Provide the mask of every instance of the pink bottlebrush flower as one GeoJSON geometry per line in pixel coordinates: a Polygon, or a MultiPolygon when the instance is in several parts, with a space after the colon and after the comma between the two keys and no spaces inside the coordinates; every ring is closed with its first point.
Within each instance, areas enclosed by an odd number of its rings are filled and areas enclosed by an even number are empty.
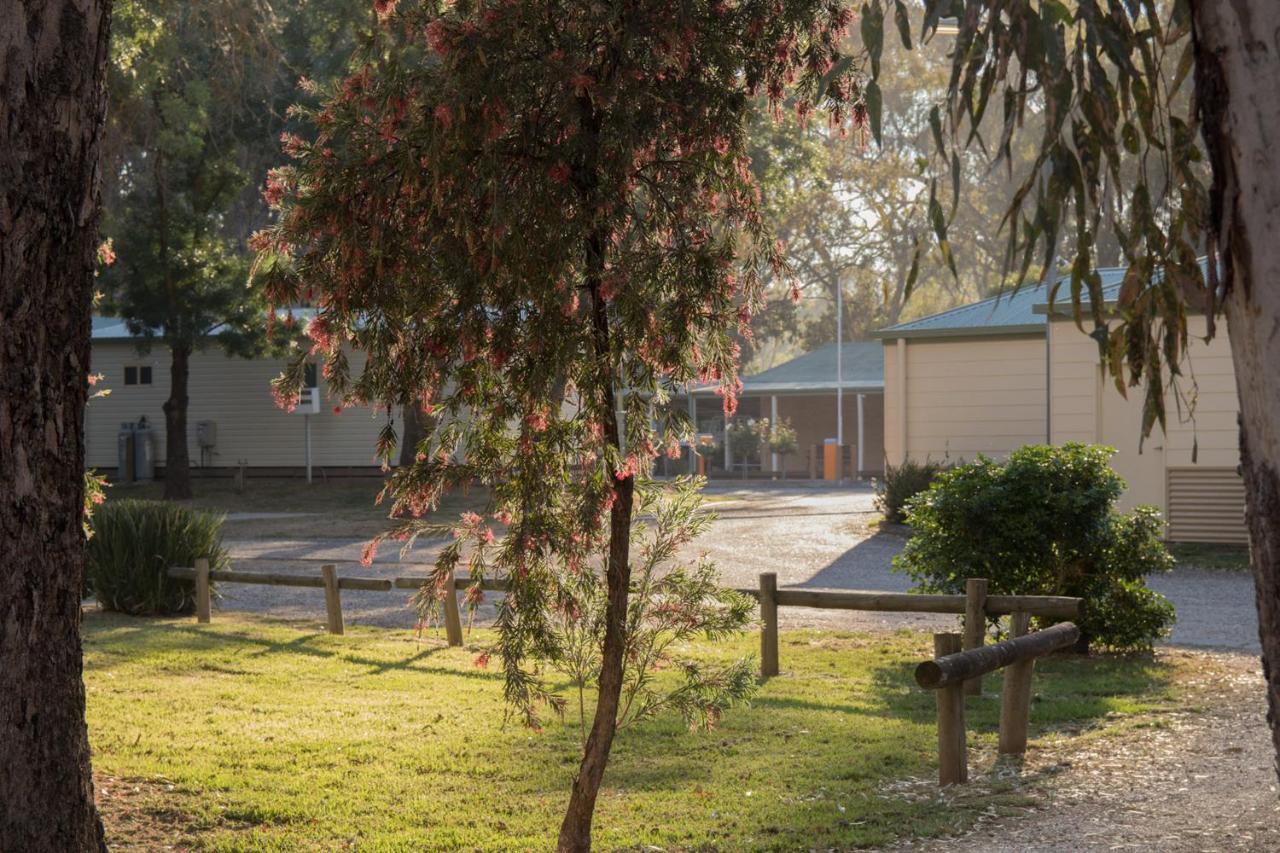
{"type": "Polygon", "coordinates": [[[368,542],[363,546],[360,561],[362,566],[370,566],[373,562],[376,556],[378,548],[377,540],[368,542]]]}
{"type": "Polygon", "coordinates": [[[379,20],[384,20],[393,14],[399,0],[374,0],[374,9],[379,20]]]}
{"type": "Polygon", "coordinates": [[[615,478],[620,481],[633,477],[637,474],[638,465],[637,458],[633,455],[628,455],[624,461],[623,466],[615,473],[615,478]]]}
{"type": "Polygon", "coordinates": [[[427,25],[425,32],[428,45],[432,51],[443,57],[449,52],[449,46],[447,42],[447,32],[444,24],[441,20],[437,19],[427,25]]]}
{"type": "Polygon", "coordinates": [[[480,537],[484,544],[490,544],[495,540],[495,535],[492,528],[485,527],[483,530],[480,537]]]}
{"type": "Polygon", "coordinates": [[[489,661],[489,652],[483,652],[476,656],[473,662],[476,668],[487,668],[489,661]]]}
{"type": "Polygon", "coordinates": [[[263,197],[269,205],[275,207],[280,205],[284,197],[286,186],[279,169],[274,169],[268,172],[266,183],[263,193],[263,197]]]}
{"type": "Polygon", "coordinates": [[[287,394],[278,386],[273,385],[272,392],[273,399],[277,407],[284,409],[289,412],[293,412],[296,408],[298,400],[298,395],[297,391],[287,394]]]}
{"type": "Polygon", "coordinates": [[[570,85],[576,96],[581,97],[588,95],[595,82],[594,78],[586,74],[579,74],[570,79],[570,85]]]}
{"type": "Polygon", "coordinates": [[[451,129],[453,122],[453,111],[448,105],[440,104],[435,107],[433,114],[436,121],[446,130],[451,129]]]}
{"type": "Polygon", "coordinates": [[[111,266],[116,262],[117,257],[113,247],[113,240],[107,239],[98,246],[97,253],[97,258],[99,262],[105,266],[111,266]]]}
{"type": "Polygon", "coordinates": [[[512,517],[511,513],[505,510],[503,510],[496,513],[494,517],[498,522],[505,525],[509,525],[512,521],[512,517]]]}

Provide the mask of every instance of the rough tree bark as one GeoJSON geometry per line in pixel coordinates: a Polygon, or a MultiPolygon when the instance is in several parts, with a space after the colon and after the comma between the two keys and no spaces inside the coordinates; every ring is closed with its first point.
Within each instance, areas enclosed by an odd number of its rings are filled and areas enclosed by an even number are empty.
{"type": "Polygon", "coordinates": [[[170,394],[163,406],[166,424],[166,458],[164,480],[164,498],[170,500],[183,500],[192,498],[190,465],[187,435],[187,422],[189,401],[188,389],[191,349],[176,345],[171,348],[170,382],[170,394]]]}
{"type": "Polygon", "coordinates": [[[399,457],[399,467],[409,467],[414,463],[417,452],[418,445],[433,427],[434,417],[422,413],[422,406],[419,401],[402,405],[402,418],[403,424],[399,457]]]}
{"type": "Polygon", "coordinates": [[[1276,387],[1280,370],[1280,4],[1272,0],[1197,0],[1193,5],[1197,97],[1202,131],[1214,170],[1211,197],[1213,231],[1211,248],[1220,254],[1223,270],[1223,307],[1227,320],[1240,405],[1241,462],[1247,497],[1246,506],[1270,724],[1280,775],[1280,388],[1276,387]]]}
{"type": "Polygon", "coordinates": [[[80,596],[84,558],[82,515],[84,459],[83,415],[88,391],[90,316],[99,204],[98,164],[105,103],[103,86],[111,4],[106,0],[30,0],[0,4],[0,281],[0,577],[0,851],[105,851],[103,829],[95,809],[86,726],[80,631],[80,596]]]}
{"type": "MultiPolygon", "coordinates": [[[[624,674],[630,577],[629,551],[634,494],[634,476],[617,480],[612,469],[609,473],[616,497],[610,511],[610,534],[605,569],[607,598],[596,711],[559,834],[557,848],[560,853],[583,853],[590,850],[594,809],[615,734],[624,674]]],[[[606,414],[604,440],[620,451],[622,442],[615,391],[616,376],[607,304],[600,290],[607,236],[597,230],[586,242],[588,271],[585,282],[591,302],[596,381],[601,398],[600,407],[606,414]]],[[[591,209],[598,180],[593,162],[580,164],[574,174],[586,208],[591,209]]],[[[581,101],[585,132],[598,135],[601,120],[588,98],[581,101]]]]}

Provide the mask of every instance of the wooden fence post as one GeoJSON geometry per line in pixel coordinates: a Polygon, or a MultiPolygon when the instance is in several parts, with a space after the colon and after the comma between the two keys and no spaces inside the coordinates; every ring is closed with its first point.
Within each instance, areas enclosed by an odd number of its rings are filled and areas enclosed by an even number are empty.
{"type": "Polygon", "coordinates": [[[463,646],[463,633],[457,596],[457,588],[454,574],[451,569],[445,578],[443,608],[448,646],[463,646]]]}
{"type": "Polygon", "coordinates": [[[760,590],[761,636],[761,677],[777,676],[779,672],[777,582],[776,573],[762,573],[759,577],[760,590]]]}
{"type": "MultiPolygon", "coordinates": [[[[1032,678],[1034,667],[1034,658],[1012,664],[1005,669],[1003,685],[999,737],[999,754],[1025,754],[1028,733],[1032,678]]],[[[1025,612],[1017,612],[1011,615],[1011,637],[1024,636],[1028,632],[1030,616],[1025,612]]]]}
{"type": "Polygon", "coordinates": [[[208,624],[211,619],[210,584],[209,575],[210,569],[208,558],[195,558],[196,611],[198,624],[208,624]]]}
{"type": "Polygon", "coordinates": [[[330,634],[340,635],[344,634],[344,628],[337,574],[335,565],[327,564],[321,568],[324,585],[327,616],[327,629],[330,634]]]}
{"type": "MultiPolygon", "coordinates": [[[[986,627],[986,615],[985,611],[988,586],[988,579],[972,578],[966,580],[966,608],[964,622],[964,631],[963,650],[979,648],[984,644],[986,627]]],[[[978,677],[967,681],[964,686],[964,695],[982,695],[982,679],[978,677]]]]}
{"type": "MultiPolygon", "coordinates": [[[[936,690],[938,719],[939,767],[939,784],[943,786],[967,782],[967,763],[964,682],[936,690]]],[[[936,658],[960,652],[962,644],[961,635],[954,633],[934,633],[934,654],[936,658]]]]}

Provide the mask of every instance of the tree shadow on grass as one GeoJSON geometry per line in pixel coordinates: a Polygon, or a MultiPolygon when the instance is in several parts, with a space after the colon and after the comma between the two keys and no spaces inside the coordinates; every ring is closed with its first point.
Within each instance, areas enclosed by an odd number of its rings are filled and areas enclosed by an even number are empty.
{"type": "MultiPolygon", "coordinates": [[[[94,619],[108,624],[110,632],[94,641],[94,653],[117,659],[126,658],[136,660],[139,654],[162,654],[213,649],[230,643],[242,647],[248,658],[281,655],[305,656],[321,660],[335,660],[367,667],[366,675],[380,675],[391,671],[411,672],[490,681],[501,680],[502,674],[478,669],[424,666],[421,662],[448,649],[443,643],[424,646],[405,656],[384,659],[358,653],[355,646],[335,647],[329,635],[319,632],[304,633],[287,640],[276,640],[238,630],[208,630],[180,624],[165,626],[166,630],[147,632],[145,626],[138,626],[135,630],[119,634],[119,627],[129,621],[141,621],[144,617],[129,617],[112,614],[98,614],[94,619]],[[146,633],[145,644],[124,652],[112,647],[146,633]]],[[[188,666],[176,666],[166,661],[165,668],[176,672],[201,670],[205,664],[193,659],[188,666]]]]}

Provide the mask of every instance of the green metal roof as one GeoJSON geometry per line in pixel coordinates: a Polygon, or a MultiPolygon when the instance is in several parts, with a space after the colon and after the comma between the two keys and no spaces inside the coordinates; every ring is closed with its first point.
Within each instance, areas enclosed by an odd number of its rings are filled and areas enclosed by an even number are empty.
{"type": "MultiPolygon", "coordinates": [[[[879,338],[949,337],[1029,334],[1042,335],[1045,327],[1045,307],[1056,284],[1057,288],[1055,304],[1069,302],[1069,276],[1063,276],[1054,281],[1024,285],[1015,292],[1002,293],[981,301],[879,330],[873,334],[879,338]]],[[[1124,267],[1098,268],[1107,302],[1114,299],[1124,275],[1124,267]]]]}
{"type": "MultiPolygon", "coordinates": [[[[837,387],[836,364],[836,345],[833,343],[813,351],[806,353],[768,370],[743,378],[743,394],[778,394],[832,391],[837,387]]],[[[884,359],[882,342],[877,341],[850,341],[842,344],[842,386],[845,390],[878,392],[883,390],[884,359]]],[[[714,393],[716,385],[707,385],[695,389],[695,394],[703,395],[714,393]]]]}

